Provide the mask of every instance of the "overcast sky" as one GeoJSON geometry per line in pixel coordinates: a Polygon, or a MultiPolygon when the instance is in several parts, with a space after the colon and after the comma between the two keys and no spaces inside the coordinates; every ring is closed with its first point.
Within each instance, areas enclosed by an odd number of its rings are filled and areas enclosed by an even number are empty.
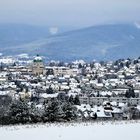
{"type": "Polygon", "coordinates": [[[39,25],[60,26],[78,26],[80,27],[94,25],[98,24],[119,23],[140,21],[140,0],[0,0],[0,22],[3,23],[19,23],[34,24],[39,25]]]}

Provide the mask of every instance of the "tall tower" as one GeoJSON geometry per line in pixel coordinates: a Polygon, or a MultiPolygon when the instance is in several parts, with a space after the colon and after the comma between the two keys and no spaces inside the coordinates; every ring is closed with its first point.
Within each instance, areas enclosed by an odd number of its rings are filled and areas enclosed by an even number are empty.
{"type": "Polygon", "coordinates": [[[45,71],[43,61],[41,57],[38,55],[34,58],[33,62],[32,69],[33,74],[38,75],[44,74],[44,69],[45,71]]]}

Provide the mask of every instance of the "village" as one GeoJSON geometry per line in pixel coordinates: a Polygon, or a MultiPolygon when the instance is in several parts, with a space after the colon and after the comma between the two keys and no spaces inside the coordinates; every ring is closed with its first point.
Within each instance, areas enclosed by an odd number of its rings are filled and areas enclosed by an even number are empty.
{"type": "MultiPolygon", "coordinates": [[[[52,121],[59,121],[65,118],[68,120],[74,120],[75,117],[77,121],[78,120],[107,120],[140,119],[140,58],[134,59],[122,59],[114,61],[110,61],[106,62],[102,61],[100,62],[94,61],[90,63],[87,63],[82,60],[77,60],[71,63],[67,63],[56,61],[51,61],[47,63],[44,62],[43,57],[37,55],[32,59],[21,57],[15,60],[13,57],[0,57],[0,105],[0,118],[4,118],[7,112],[7,107],[11,112],[11,103],[12,105],[12,109],[21,108],[12,116],[20,116],[25,110],[16,104],[15,103],[19,101],[24,102],[30,107],[36,109],[36,116],[46,113],[43,119],[44,122],[49,120],[52,121]],[[54,118],[58,116],[57,120],[54,118]],[[60,108],[61,105],[64,108],[60,108]],[[57,112],[54,112],[56,108],[57,112]]],[[[28,108],[28,113],[23,115],[27,116],[30,114],[28,108]]],[[[40,121],[39,118],[36,122],[40,121]]]]}

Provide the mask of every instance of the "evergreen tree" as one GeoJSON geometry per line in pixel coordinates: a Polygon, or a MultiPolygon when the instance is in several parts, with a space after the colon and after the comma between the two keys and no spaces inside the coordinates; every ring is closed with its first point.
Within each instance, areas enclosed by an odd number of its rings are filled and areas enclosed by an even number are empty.
{"type": "Polygon", "coordinates": [[[49,103],[45,105],[45,110],[44,117],[45,119],[43,120],[53,122],[55,121],[59,121],[62,120],[65,114],[64,113],[61,107],[61,102],[57,100],[53,99],[52,99],[50,103],[49,101],[49,103]]]}
{"type": "Polygon", "coordinates": [[[49,89],[46,90],[47,94],[53,94],[54,93],[52,88],[50,86],[49,89]]]}
{"type": "Polygon", "coordinates": [[[74,104],[74,99],[72,94],[69,98],[69,102],[72,104],[74,104]]]}
{"type": "Polygon", "coordinates": [[[9,112],[9,110],[10,112],[9,107],[8,107],[4,105],[0,107],[0,124],[5,125],[11,124],[10,123],[10,117],[9,112]]]}
{"type": "Polygon", "coordinates": [[[63,110],[65,114],[65,115],[64,119],[68,121],[73,120],[75,120],[77,117],[77,111],[75,107],[70,103],[68,102],[64,102],[63,105],[63,110]]]}
{"type": "Polygon", "coordinates": [[[24,101],[14,101],[11,105],[10,109],[11,123],[15,123],[13,124],[18,123],[27,123],[29,120],[29,109],[28,104],[24,101]]]}
{"type": "Polygon", "coordinates": [[[84,68],[83,67],[81,63],[80,62],[78,65],[78,69],[84,68]]]}
{"type": "Polygon", "coordinates": [[[36,107],[35,103],[32,103],[30,108],[29,111],[29,115],[31,119],[30,121],[34,123],[41,122],[42,120],[43,112],[43,108],[42,110],[36,107]]]}
{"type": "Polygon", "coordinates": [[[76,105],[80,105],[80,100],[78,95],[76,95],[74,99],[74,104],[76,105]]]}
{"type": "Polygon", "coordinates": [[[128,98],[132,98],[130,97],[135,98],[135,93],[133,88],[128,88],[130,89],[126,91],[125,97],[128,98]]]}

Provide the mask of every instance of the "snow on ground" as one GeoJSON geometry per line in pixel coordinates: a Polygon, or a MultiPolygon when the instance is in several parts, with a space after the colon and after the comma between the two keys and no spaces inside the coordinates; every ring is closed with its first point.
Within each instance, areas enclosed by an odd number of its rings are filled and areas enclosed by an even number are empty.
{"type": "Polygon", "coordinates": [[[77,124],[79,123],[73,124],[62,124],[64,125],[56,124],[44,124],[46,125],[40,124],[36,125],[12,126],[8,126],[0,127],[0,139],[3,140],[39,140],[43,138],[43,140],[91,140],[139,140],[140,138],[140,132],[139,134],[140,126],[140,122],[137,122],[133,121],[129,122],[123,121],[125,122],[114,122],[116,123],[111,122],[105,123],[106,122],[98,123],[83,123],[77,124]]]}

